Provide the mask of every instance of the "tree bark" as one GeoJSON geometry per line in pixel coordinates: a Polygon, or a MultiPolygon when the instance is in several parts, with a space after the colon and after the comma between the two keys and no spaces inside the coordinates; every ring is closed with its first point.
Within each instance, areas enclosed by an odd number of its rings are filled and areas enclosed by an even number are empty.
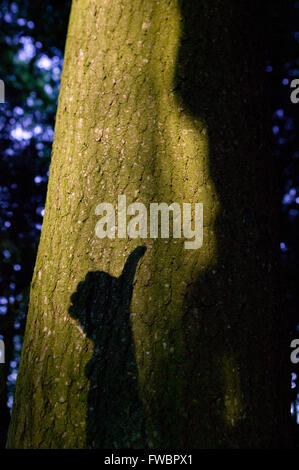
{"type": "Polygon", "coordinates": [[[135,447],[148,448],[281,447],[289,445],[288,357],[287,326],[279,300],[278,247],[272,164],[267,145],[264,104],[262,40],[263,13],[258,2],[246,2],[246,8],[235,0],[125,0],[74,0],[70,17],[44,221],[31,289],[30,304],[8,443],[10,448],[106,448],[135,447]],[[142,202],[148,207],[151,202],[204,203],[203,247],[196,250],[185,250],[184,239],[108,239],[95,237],[96,207],[101,202],[117,204],[120,194],[125,194],[128,202],[142,202]]]}

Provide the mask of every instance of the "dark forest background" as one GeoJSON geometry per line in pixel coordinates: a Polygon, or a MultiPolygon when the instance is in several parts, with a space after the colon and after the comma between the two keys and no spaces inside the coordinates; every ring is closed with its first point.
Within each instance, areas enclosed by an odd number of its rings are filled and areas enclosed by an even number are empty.
{"type": "MultiPolygon", "coordinates": [[[[4,447],[5,443],[24,332],[30,285],[40,233],[43,215],[60,79],[70,6],[71,1],[47,0],[8,1],[2,0],[0,8],[0,45],[1,49],[0,78],[5,82],[5,103],[0,105],[0,338],[5,341],[6,364],[0,364],[0,447],[4,447]]],[[[299,77],[299,1],[280,1],[266,3],[268,21],[265,25],[268,41],[264,45],[266,53],[265,69],[269,107],[272,118],[271,124],[273,163],[278,173],[277,195],[281,201],[280,224],[280,245],[284,276],[281,290],[290,324],[290,339],[299,338],[299,314],[297,310],[299,292],[297,278],[298,251],[299,193],[298,169],[299,165],[299,104],[293,104],[290,99],[292,80],[299,77]]],[[[295,423],[299,423],[299,368],[293,364],[290,379],[292,394],[291,412],[295,423]]]]}

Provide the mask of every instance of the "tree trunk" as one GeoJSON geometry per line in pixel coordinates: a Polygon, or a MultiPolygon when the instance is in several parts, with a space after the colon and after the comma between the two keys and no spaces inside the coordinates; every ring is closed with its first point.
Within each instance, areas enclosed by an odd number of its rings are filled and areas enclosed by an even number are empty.
{"type": "Polygon", "coordinates": [[[30,305],[9,437],[9,447],[42,448],[134,448],[282,447],[288,444],[288,351],[286,322],[279,304],[278,245],[273,196],[272,163],[267,149],[263,101],[262,12],[258,2],[246,2],[246,7],[236,0],[98,0],[74,0],[70,19],[44,221],[31,290],[30,305]],[[141,202],[148,208],[151,202],[204,204],[203,246],[197,249],[186,249],[184,238],[96,238],[95,227],[100,217],[94,213],[98,204],[104,202],[118,205],[118,195],[126,195],[127,203],[141,202]]]}

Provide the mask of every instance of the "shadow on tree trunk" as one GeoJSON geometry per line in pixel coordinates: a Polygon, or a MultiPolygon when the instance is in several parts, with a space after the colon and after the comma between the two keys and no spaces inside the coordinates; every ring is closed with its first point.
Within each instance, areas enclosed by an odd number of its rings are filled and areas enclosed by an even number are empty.
{"type": "Polygon", "coordinates": [[[86,447],[91,448],[141,448],[145,447],[143,415],[138,395],[138,374],[130,318],[130,308],[135,272],[139,261],[146,251],[145,247],[139,246],[128,257],[121,276],[117,278],[101,271],[89,272],[84,281],[79,283],[77,290],[71,297],[72,305],[69,311],[71,316],[78,321],[83,331],[93,341],[93,356],[86,367],[85,372],[89,382],[88,409],[86,420],[86,447]]]}
{"type": "Polygon", "coordinates": [[[178,101],[184,112],[200,118],[207,128],[209,143],[209,172],[217,193],[220,208],[214,226],[218,247],[214,265],[198,275],[198,280],[186,291],[184,321],[185,343],[188,356],[193,358],[186,371],[189,392],[188,421],[191,438],[185,437],[190,446],[218,447],[279,447],[292,446],[289,433],[289,389],[287,320],[284,316],[281,303],[281,292],[278,281],[279,245],[277,221],[279,204],[275,199],[275,173],[270,152],[267,124],[267,98],[263,81],[265,43],[267,39],[267,12],[260,2],[246,2],[246,8],[237,1],[204,1],[192,2],[180,0],[183,28],[178,54],[175,87],[178,101]]]}

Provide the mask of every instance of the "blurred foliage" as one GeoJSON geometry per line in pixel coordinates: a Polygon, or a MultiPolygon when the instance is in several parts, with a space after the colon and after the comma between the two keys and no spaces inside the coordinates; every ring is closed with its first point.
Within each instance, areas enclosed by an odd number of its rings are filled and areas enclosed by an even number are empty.
{"type": "MultiPolygon", "coordinates": [[[[281,292],[285,308],[285,312],[290,322],[290,341],[295,338],[299,338],[299,319],[298,308],[299,294],[298,289],[299,227],[299,104],[293,104],[290,99],[291,90],[290,85],[293,79],[299,78],[299,1],[286,1],[273,4],[269,21],[274,27],[269,36],[269,41],[267,53],[268,60],[266,66],[268,92],[272,115],[273,159],[273,164],[277,165],[278,171],[280,176],[279,180],[278,195],[281,201],[280,228],[280,245],[284,274],[284,284],[281,292]]],[[[290,364],[292,371],[292,378],[291,382],[292,394],[291,412],[295,423],[299,424],[299,365],[290,364]]],[[[299,433],[297,441],[299,445],[299,433]]],[[[297,425],[297,434],[299,429],[297,425]]]]}
{"type": "Polygon", "coordinates": [[[1,50],[0,77],[5,83],[5,104],[0,105],[0,263],[0,338],[5,340],[6,364],[0,366],[0,446],[4,446],[12,400],[24,331],[30,283],[40,234],[46,190],[60,78],[63,60],[63,53],[70,7],[70,1],[51,1],[41,2],[31,1],[2,1],[0,8],[0,44],[1,50]]]}
{"type": "MultiPolygon", "coordinates": [[[[5,438],[19,361],[26,316],[29,288],[41,229],[60,78],[70,5],[70,1],[47,0],[43,2],[32,0],[11,2],[3,0],[0,7],[0,45],[1,49],[0,78],[5,81],[6,103],[0,105],[0,307],[0,338],[4,339],[6,347],[6,364],[0,366],[0,447],[5,445],[5,438]]],[[[265,66],[272,117],[273,155],[273,164],[277,166],[280,174],[278,194],[281,200],[281,249],[286,278],[286,286],[282,293],[292,325],[290,339],[298,337],[299,317],[296,311],[298,303],[298,291],[297,286],[299,199],[298,189],[299,137],[297,132],[299,121],[299,107],[290,102],[290,81],[299,76],[299,59],[298,48],[299,42],[298,1],[280,0],[274,3],[269,2],[268,15],[269,19],[265,27],[269,40],[265,45],[268,60],[265,66]]],[[[292,408],[294,418],[299,424],[298,382],[294,365],[292,386],[293,396],[292,408]]]]}

